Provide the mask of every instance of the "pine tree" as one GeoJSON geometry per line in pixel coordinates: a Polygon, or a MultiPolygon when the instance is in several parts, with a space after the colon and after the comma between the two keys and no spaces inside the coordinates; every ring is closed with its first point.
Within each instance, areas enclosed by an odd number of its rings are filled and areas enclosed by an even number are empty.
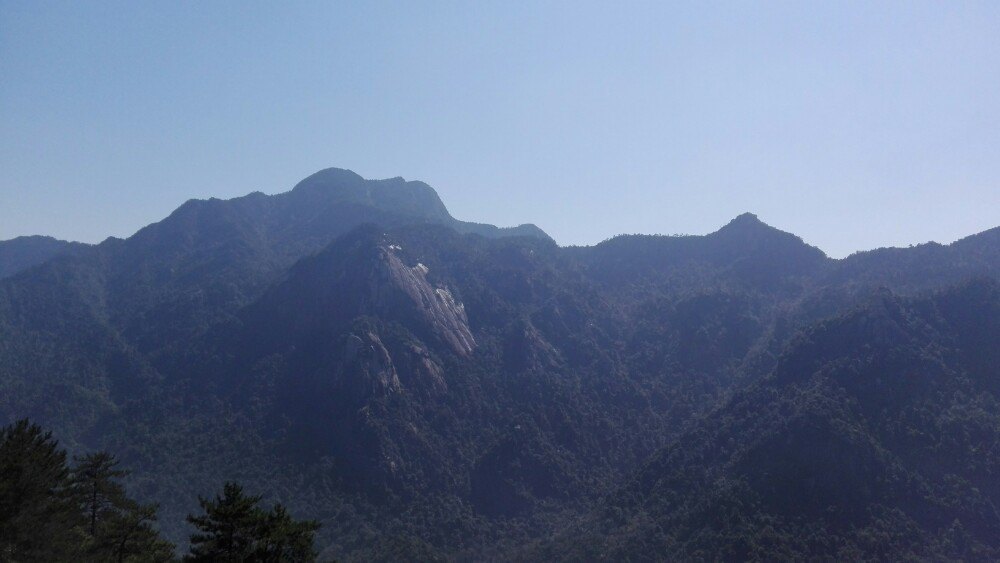
{"type": "Polygon", "coordinates": [[[118,480],[128,475],[128,471],[118,469],[118,461],[111,453],[98,452],[76,458],[72,481],[84,513],[88,538],[87,555],[95,561],[168,561],[172,559],[173,545],[161,539],[155,528],[157,505],[141,505],[127,496],[125,489],[118,480]]]}
{"type": "Polygon", "coordinates": [[[126,499],[126,503],[100,524],[98,530],[98,547],[101,561],[114,561],[121,563],[128,561],[157,562],[174,561],[174,545],[162,539],[153,526],[156,520],[157,505],[142,505],[126,499]]]}
{"type": "Polygon", "coordinates": [[[191,550],[186,559],[190,561],[284,563],[315,562],[314,536],[320,525],[314,521],[295,521],[281,504],[276,504],[271,511],[265,511],[258,506],[261,496],[247,496],[240,485],[230,482],[225,484],[222,496],[217,494],[214,500],[198,498],[205,514],[201,516],[188,516],[188,521],[197,527],[199,532],[191,536],[191,550]]]}
{"type": "Polygon", "coordinates": [[[88,523],[88,532],[93,537],[97,535],[97,522],[102,513],[113,511],[115,507],[123,503],[125,497],[124,488],[115,480],[128,476],[128,471],[117,469],[118,461],[114,456],[106,452],[98,452],[79,457],[75,459],[76,464],[73,473],[74,485],[84,502],[84,508],[88,523]]]}
{"type": "Polygon", "coordinates": [[[77,559],[84,540],[82,515],[71,484],[65,451],[58,448],[58,442],[40,427],[24,419],[0,430],[0,561],[67,561],[77,559]]]}
{"type": "Polygon", "coordinates": [[[270,512],[265,516],[263,530],[257,552],[257,560],[265,562],[299,562],[314,561],[317,555],[313,547],[315,532],[321,527],[317,521],[294,521],[281,504],[276,504],[270,512]]]}
{"type": "Polygon", "coordinates": [[[199,497],[199,502],[205,513],[202,517],[190,515],[186,519],[200,531],[191,536],[191,552],[187,559],[191,561],[214,561],[237,562],[247,561],[253,556],[257,537],[261,532],[262,514],[257,505],[261,497],[245,495],[241,486],[228,481],[224,486],[223,495],[216,495],[215,501],[199,497]]]}

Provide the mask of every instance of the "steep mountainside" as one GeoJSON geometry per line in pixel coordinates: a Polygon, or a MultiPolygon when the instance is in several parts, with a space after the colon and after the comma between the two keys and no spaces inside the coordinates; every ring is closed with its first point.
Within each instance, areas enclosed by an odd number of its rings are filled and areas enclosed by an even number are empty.
{"type": "MultiPolygon", "coordinates": [[[[340,559],[459,558],[511,558],[527,543],[556,533],[557,543],[536,543],[531,554],[636,555],[647,545],[695,555],[717,540],[734,554],[751,553],[718,535],[691,540],[684,529],[735,531],[705,526],[692,506],[734,493],[721,485],[745,482],[760,503],[781,502],[782,494],[754,464],[786,459],[808,469],[806,457],[862,456],[823,419],[787,439],[797,450],[766,449],[744,464],[741,452],[759,437],[781,436],[800,411],[781,406],[759,413],[750,409],[787,394],[784,404],[800,403],[800,378],[824,373],[823,399],[854,418],[853,398],[842,398],[836,369],[887,370],[879,381],[913,375],[892,362],[882,366],[883,334],[904,334],[905,367],[937,366],[933,381],[995,376],[995,327],[982,318],[993,307],[1000,249],[996,229],[949,245],[875,251],[837,260],[746,213],[711,235],[686,237],[620,236],[590,248],[561,248],[534,226],[505,229],[456,221],[428,185],[396,179],[369,181],[343,169],[315,173],[285,194],[187,202],[167,218],[133,235],[60,255],[0,283],[0,421],[29,416],[51,428],[70,448],[109,448],[134,470],[128,486],[143,500],[163,503],[160,522],[173,541],[184,544],[183,516],[196,508],[195,498],[234,478],[324,525],[318,534],[326,555],[340,559]],[[658,469],[685,475],[687,491],[661,487],[658,469]],[[986,280],[931,299],[912,296],[974,279],[986,280]],[[599,536],[577,538],[565,526],[578,522],[599,536]],[[905,312],[903,321],[879,312],[884,301],[905,312]],[[980,297],[979,309],[962,304],[969,291],[980,297]],[[829,448],[809,445],[813,430],[829,448]],[[700,477],[702,471],[724,476],[723,483],[700,477]]],[[[767,520],[745,519],[752,532],[771,521],[784,539],[805,518],[830,541],[816,548],[781,543],[789,554],[850,554],[868,549],[855,535],[826,528],[812,507],[767,505],[767,520]]],[[[856,481],[888,508],[904,512],[920,531],[914,554],[938,554],[925,540],[932,527],[895,501],[891,487],[863,475],[856,481]]],[[[966,409],[975,396],[987,418],[997,415],[988,391],[961,385],[947,404],[966,409]]],[[[974,457],[965,456],[953,470],[993,503],[974,457]]],[[[950,512],[967,527],[993,524],[966,516],[979,499],[966,487],[950,512]]],[[[933,488],[943,479],[876,456],[873,467],[893,467],[933,488]]],[[[904,417],[881,403],[863,415],[896,424],[904,417]]],[[[902,395],[909,390],[882,384],[850,393],[902,395]]],[[[865,428],[873,451],[903,455],[865,428]]],[[[873,496],[861,496],[847,510],[869,510],[873,496]]],[[[873,531],[871,521],[844,516],[849,525],[873,531]]],[[[976,553],[993,553],[978,527],[976,553]]],[[[935,402],[926,416],[944,416],[935,402]]],[[[913,455],[932,460],[937,449],[913,455]]]]}
{"type": "Polygon", "coordinates": [[[978,281],[918,299],[902,299],[885,290],[858,309],[818,324],[794,340],[769,376],[736,396],[650,460],[625,487],[611,495],[587,523],[530,556],[569,559],[644,560],[669,555],[669,559],[807,559],[830,557],[840,560],[892,558],[994,560],[1000,552],[1000,487],[996,486],[1000,463],[1000,390],[997,368],[1000,363],[1000,288],[995,281],[978,281]]]}
{"type": "MultiPolygon", "coordinates": [[[[79,433],[81,419],[91,426],[114,412],[119,401],[150,389],[144,380],[155,376],[211,327],[235,318],[238,311],[256,298],[295,261],[317,251],[338,236],[366,222],[387,226],[427,222],[457,224],[428,185],[400,180],[368,181],[347,170],[329,169],[314,174],[286,193],[270,196],[258,193],[231,200],[190,200],[164,220],[145,228],[126,240],[112,239],[55,258],[17,279],[0,282],[0,391],[14,385],[20,390],[2,393],[0,416],[27,415],[59,419],[65,414],[73,419],[71,437],[79,433]],[[54,388],[58,401],[49,401],[54,388]]],[[[63,431],[62,420],[51,420],[53,427],[63,431]]],[[[500,236],[512,231],[493,228],[491,232],[500,236]]]]}

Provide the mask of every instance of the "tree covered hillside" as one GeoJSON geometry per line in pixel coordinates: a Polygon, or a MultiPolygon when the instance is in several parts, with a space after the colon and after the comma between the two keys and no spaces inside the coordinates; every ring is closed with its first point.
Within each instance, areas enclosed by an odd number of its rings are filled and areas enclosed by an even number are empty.
{"type": "Polygon", "coordinates": [[[348,170],[319,171],[285,194],[190,202],[134,235],[52,257],[0,282],[0,420],[9,424],[26,416],[50,429],[72,455],[107,450],[132,472],[122,480],[138,503],[159,503],[158,529],[175,545],[186,545],[193,528],[184,520],[229,481],[261,493],[260,503],[320,523],[315,542],[321,558],[364,560],[630,556],[668,552],[708,558],[774,553],[822,557],[870,555],[875,537],[888,537],[921,558],[949,554],[944,527],[959,521],[972,559],[993,554],[991,468],[1000,458],[992,448],[997,338],[995,308],[1000,245],[995,229],[949,245],[875,251],[837,260],[746,213],[706,237],[619,236],[592,247],[561,247],[533,225],[505,229],[454,220],[431,187],[417,181],[363,179],[348,170]]]}

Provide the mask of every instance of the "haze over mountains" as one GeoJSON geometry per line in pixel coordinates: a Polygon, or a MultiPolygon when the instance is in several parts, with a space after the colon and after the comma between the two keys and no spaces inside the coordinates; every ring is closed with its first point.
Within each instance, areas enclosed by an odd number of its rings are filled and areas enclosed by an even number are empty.
{"type": "Polygon", "coordinates": [[[134,471],[129,486],[141,499],[161,502],[164,531],[183,544],[183,516],[223,479],[237,479],[323,524],[319,537],[324,556],[342,559],[620,559],[875,558],[887,555],[982,560],[1000,558],[1000,357],[1000,227],[949,244],[862,252],[839,261],[746,213],[707,236],[622,235],[591,247],[559,247],[536,225],[502,228],[456,220],[427,183],[364,179],[347,170],[327,169],[305,179],[287,193],[190,202],[131,237],[89,246],[28,237],[0,243],[0,420],[32,417],[72,448],[109,449],[134,471]]]}
{"type": "Polygon", "coordinates": [[[0,241],[0,278],[5,278],[43,263],[56,256],[84,245],[65,241],[45,236],[25,236],[5,241],[0,241]]]}

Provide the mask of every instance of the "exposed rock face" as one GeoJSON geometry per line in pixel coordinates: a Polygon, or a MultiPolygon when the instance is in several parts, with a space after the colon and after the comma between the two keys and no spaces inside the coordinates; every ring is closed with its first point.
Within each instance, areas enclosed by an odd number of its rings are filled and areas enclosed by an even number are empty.
{"type": "Polygon", "coordinates": [[[434,359],[428,349],[421,344],[409,343],[406,347],[406,358],[408,362],[404,375],[412,374],[420,378],[412,383],[411,387],[418,386],[427,393],[436,395],[445,393],[448,389],[444,376],[444,370],[434,359]]]}
{"type": "Polygon", "coordinates": [[[354,390],[353,395],[358,399],[395,393],[405,389],[428,396],[440,395],[448,390],[443,369],[424,345],[418,342],[409,342],[401,345],[382,340],[373,330],[360,333],[353,333],[348,337],[344,352],[344,364],[349,379],[347,387],[354,390]]]}
{"type": "MultiPolygon", "coordinates": [[[[426,323],[436,336],[449,345],[453,351],[461,356],[469,356],[477,345],[469,327],[468,320],[463,304],[457,301],[447,287],[433,287],[427,278],[429,270],[425,265],[419,263],[412,267],[407,266],[400,258],[394,246],[382,246],[379,250],[391,288],[401,290],[409,299],[415,307],[422,320],[426,323]]],[[[390,304],[387,296],[376,294],[375,303],[390,304]]],[[[376,292],[382,291],[377,287],[376,292]]]]}
{"type": "Polygon", "coordinates": [[[362,396],[398,392],[401,388],[400,382],[397,371],[390,354],[378,335],[369,331],[361,335],[353,334],[349,336],[345,352],[348,367],[354,377],[352,386],[362,396]]]}

